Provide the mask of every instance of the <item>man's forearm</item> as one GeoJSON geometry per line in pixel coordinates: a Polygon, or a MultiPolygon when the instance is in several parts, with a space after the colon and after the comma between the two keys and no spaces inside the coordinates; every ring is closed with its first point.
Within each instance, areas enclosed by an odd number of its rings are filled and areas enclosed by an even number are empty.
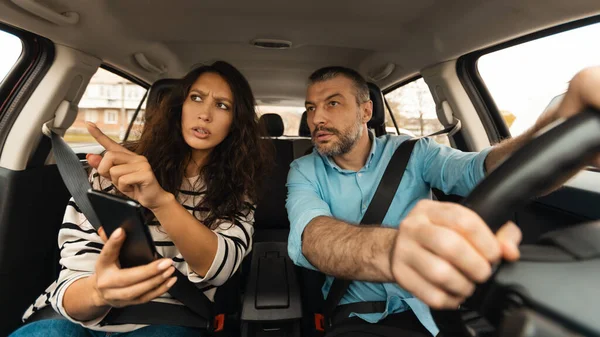
{"type": "Polygon", "coordinates": [[[541,130],[547,127],[554,122],[553,115],[554,111],[550,111],[541,116],[532,127],[520,135],[516,137],[504,140],[500,143],[495,145],[488,155],[485,162],[486,170],[490,172],[507,157],[528,142],[541,130]]]}
{"type": "Polygon", "coordinates": [[[376,282],[389,282],[393,280],[389,263],[391,250],[397,233],[396,229],[377,226],[359,225],[352,225],[329,217],[321,216],[312,220],[304,230],[302,241],[302,252],[309,262],[323,273],[337,277],[347,279],[376,282]]]}
{"type": "Polygon", "coordinates": [[[490,172],[497,166],[506,158],[521,147],[526,143],[532,139],[535,134],[539,129],[537,128],[532,128],[525,132],[519,136],[514,138],[507,139],[496,145],[492,149],[487,156],[485,161],[486,171],[490,172]]]}
{"type": "MultiPolygon", "coordinates": [[[[546,116],[542,116],[533,127],[517,137],[505,140],[499,144],[495,145],[488,155],[485,161],[485,164],[487,172],[491,172],[495,167],[499,165],[502,161],[528,142],[541,130],[549,126],[553,121],[546,116]]],[[[540,195],[545,195],[550,193],[562,186],[567,179],[564,179],[551,186],[540,195]]],[[[570,178],[571,174],[568,175],[570,178]]]]}

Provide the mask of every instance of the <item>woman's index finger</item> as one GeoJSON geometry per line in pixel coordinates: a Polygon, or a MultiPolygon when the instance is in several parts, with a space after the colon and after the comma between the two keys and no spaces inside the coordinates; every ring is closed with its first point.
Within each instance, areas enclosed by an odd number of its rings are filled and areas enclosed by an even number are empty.
{"type": "Polygon", "coordinates": [[[101,131],[95,124],[90,122],[86,122],[86,124],[88,131],[96,141],[108,151],[116,151],[118,152],[133,153],[127,149],[113,140],[101,131]]]}

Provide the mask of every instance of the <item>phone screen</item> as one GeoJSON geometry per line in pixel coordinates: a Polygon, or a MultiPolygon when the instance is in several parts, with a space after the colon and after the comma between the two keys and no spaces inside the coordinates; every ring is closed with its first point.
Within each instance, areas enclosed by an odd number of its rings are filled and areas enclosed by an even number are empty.
{"type": "Polygon", "coordinates": [[[90,189],[88,192],[89,199],[96,213],[108,238],[117,228],[122,227],[126,234],[126,238],[120,251],[119,258],[121,267],[126,268],[142,265],[152,262],[156,257],[156,250],[148,228],[144,223],[142,212],[142,206],[134,200],[90,189]]]}

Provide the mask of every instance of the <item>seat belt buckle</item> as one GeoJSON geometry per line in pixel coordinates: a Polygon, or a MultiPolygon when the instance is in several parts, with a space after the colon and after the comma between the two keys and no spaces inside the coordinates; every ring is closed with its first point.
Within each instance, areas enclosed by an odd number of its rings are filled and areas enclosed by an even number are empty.
{"type": "Polygon", "coordinates": [[[326,325],[325,318],[322,314],[318,313],[315,313],[314,318],[315,324],[315,328],[317,331],[324,332],[325,330],[326,325]]]}
{"type": "Polygon", "coordinates": [[[224,328],[225,314],[217,314],[219,315],[215,315],[213,323],[213,332],[219,332],[223,330],[224,328]]]}

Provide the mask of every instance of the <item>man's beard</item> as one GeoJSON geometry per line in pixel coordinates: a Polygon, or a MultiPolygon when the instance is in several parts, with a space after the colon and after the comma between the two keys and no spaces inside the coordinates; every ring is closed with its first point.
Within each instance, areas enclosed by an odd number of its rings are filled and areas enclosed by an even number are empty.
{"type": "Polygon", "coordinates": [[[326,156],[339,156],[348,153],[357,143],[361,135],[363,129],[363,125],[358,117],[356,122],[353,126],[342,132],[334,128],[329,128],[321,126],[316,127],[312,134],[312,143],[320,154],[326,156]],[[337,137],[337,140],[333,140],[326,144],[318,144],[316,141],[316,134],[320,131],[325,131],[331,133],[337,137]]]}

